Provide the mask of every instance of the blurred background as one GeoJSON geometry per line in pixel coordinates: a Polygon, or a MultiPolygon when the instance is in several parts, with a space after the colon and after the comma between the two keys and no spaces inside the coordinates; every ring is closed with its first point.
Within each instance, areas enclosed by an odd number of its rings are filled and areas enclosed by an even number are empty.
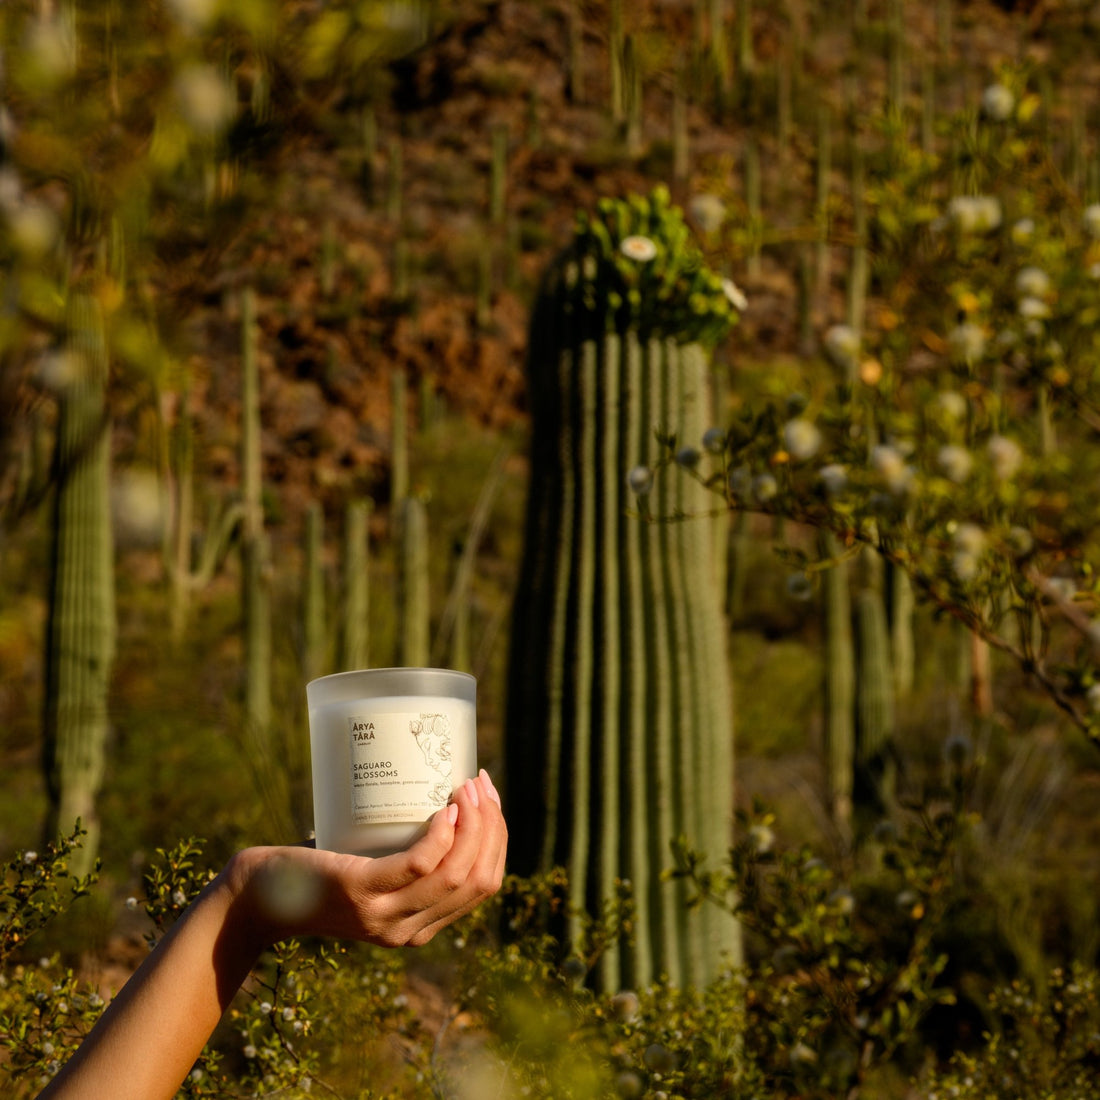
{"type": "MultiPolygon", "coordinates": [[[[544,272],[597,201],[668,188],[708,265],[737,285],[740,322],[713,350],[717,428],[765,406],[829,417],[838,380],[908,419],[907,438],[941,448],[954,439],[930,409],[943,379],[1033,458],[1035,495],[968,497],[955,521],[1030,513],[1044,557],[1042,586],[959,589],[970,568],[914,595],[852,559],[852,630],[882,629],[891,665],[859,672],[849,709],[885,742],[901,805],[941,797],[960,768],[982,843],[962,874],[960,936],[986,953],[984,975],[1031,975],[1100,953],[1100,781],[1086,632],[1094,597],[1100,167],[1096,96],[1100,6],[1080,0],[783,0],[457,0],[438,2],[11,0],[0,11],[0,789],[0,850],[31,849],[79,816],[92,827],[103,882],[86,908],[79,950],[131,958],[118,926],[151,850],[199,834],[217,859],[247,843],[296,841],[312,827],[304,681],[337,668],[427,663],[464,668],[478,676],[480,762],[508,784],[504,731],[514,595],[523,557],[531,407],[524,367],[529,320],[544,272]],[[1034,647],[1002,622],[1016,596],[1036,615],[1034,647]],[[1006,648],[967,630],[981,620],[1006,648]]],[[[722,468],[716,484],[740,807],[766,802],[783,839],[814,842],[843,865],[883,815],[884,801],[857,770],[839,808],[828,755],[833,646],[813,524],[761,498],[742,510],[722,468]]],[[[933,494],[948,509],[964,475],[942,451],[933,494]]]]}

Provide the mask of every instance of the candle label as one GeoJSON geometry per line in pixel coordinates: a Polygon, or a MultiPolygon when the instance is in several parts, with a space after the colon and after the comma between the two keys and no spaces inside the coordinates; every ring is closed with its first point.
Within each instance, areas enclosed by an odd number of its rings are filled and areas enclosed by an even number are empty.
{"type": "Polygon", "coordinates": [[[349,715],[347,720],[350,742],[352,818],[355,824],[422,821],[447,804],[452,794],[452,739],[450,718],[446,713],[401,713],[349,715]]]}

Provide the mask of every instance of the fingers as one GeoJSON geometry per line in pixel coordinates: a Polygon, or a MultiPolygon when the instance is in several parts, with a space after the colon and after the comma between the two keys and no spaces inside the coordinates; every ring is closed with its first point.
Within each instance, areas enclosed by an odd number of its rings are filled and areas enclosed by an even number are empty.
{"type": "Polygon", "coordinates": [[[400,892],[393,900],[407,907],[408,917],[406,924],[407,942],[414,945],[425,943],[438,931],[469,911],[499,889],[503,876],[507,844],[507,830],[499,804],[499,798],[487,774],[482,772],[477,781],[471,781],[456,793],[455,803],[458,807],[458,821],[454,846],[432,875],[400,892]]]}

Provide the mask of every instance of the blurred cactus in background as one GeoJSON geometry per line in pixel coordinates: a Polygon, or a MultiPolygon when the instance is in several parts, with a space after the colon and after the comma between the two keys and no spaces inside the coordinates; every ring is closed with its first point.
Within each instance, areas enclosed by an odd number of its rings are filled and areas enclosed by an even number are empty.
{"type": "Polygon", "coordinates": [[[697,462],[704,434],[711,426],[708,345],[726,333],[737,315],[723,280],[704,266],[678,210],[660,189],[649,198],[601,202],[595,214],[580,216],[573,242],[547,273],[532,316],[528,362],[533,428],[526,542],[512,637],[506,749],[514,867],[524,873],[561,864],[568,869],[574,906],[596,912],[628,880],[635,896],[634,943],[617,945],[601,959],[600,980],[608,989],[665,975],[675,982],[705,980],[738,958],[737,924],[718,913],[687,917],[676,891],[661,880],[672,837],[685,834],[713,853],[725,852],[731,840],[733,793],[733,711],[714,538],[707,523],[648,523],[626,512],[639,506],[657,516],[688,515],[706,509],[706,491],[688,482],[651,494],[648,467],[656,458],[658,428],[683,444],[684,462],[697,462]]]}
{"type": "Polygon", "coordinates": [[[83,846],[73,854],[75,873],[87,874],[95,860],[99,834],[96,800],[104,775],[106,745],[109,731],[108,690],[116,636],[114,568],[109,490],[111,433],[105,403],[108,364],[102,317],[95,299],[79,292],[70,299],[68,314],[68,343],[64,352],[68,372],[57,380],[58,421],[54,467],[55,488],[47,632],[43,762],[50,805],[46,829],[48,839],[70,833],[79,819],[88,834],[83,846]]]}

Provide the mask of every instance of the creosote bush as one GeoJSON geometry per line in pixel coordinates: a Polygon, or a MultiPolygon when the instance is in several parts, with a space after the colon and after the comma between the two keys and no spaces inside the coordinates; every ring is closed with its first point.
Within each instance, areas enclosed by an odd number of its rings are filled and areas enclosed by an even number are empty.
{"type": "MultiPolygon", "coordinates": [[[[1098,1052],[1098,974],[1079,967],[1054,971],[1045,990],[1014,983],[989,990],[986,1037],[968,1049],[958,1049],[951,1024],[933,1020],[935,1011],[950,1011],[957,998],[940,940],[957,898],[956,868],[975,823],[962,784],[945,800],[880,828],[856,865],[846,870],[829,865],[808,847],[784,847],[779,822],[762,806],[742,816],[739,844],[716,869],[682,840],[673,845],[674,876],[689,884],[692,902],[735,910],[746,931],[746,965],[699,988],[667,985],[595,993],[584,981],[606,947],[631,927],[632,901],[625,886],[568,946],[548,932],[554,912],[569,905],[564,871],[507,880],[500,896],[439,937],[423,954],[330,944],[282,943],[264,957],[184,1083],[179,1095],[217,1098],[324,1093],[341,1097],[462,1097],[474,1094],[593,1100],[606,1097],[731,1098],[878,1095],[910,1077],[925,1096],[1041,1096],[1054,1100],[1084,1100],[1098,1052]],[[939,1070],[922,1064],[926,1043],[937,1035],[954,1052],[939,1070]],[[435,976],[428,995],[418,967],[435,976]]],[[[5,863],[0,906],[0,1031],[7,1096],[32,1097],[86,1035],[105,1005],[103,992],[54,958],[37,958],[33,938],[93,883],[68,876],[68,860],[77,835],[41,853],[17,852],[5,863]]],[[[199,842],[186,841],[158,853],[145,877],[151,946],[211,879],[199,842]]]]}

